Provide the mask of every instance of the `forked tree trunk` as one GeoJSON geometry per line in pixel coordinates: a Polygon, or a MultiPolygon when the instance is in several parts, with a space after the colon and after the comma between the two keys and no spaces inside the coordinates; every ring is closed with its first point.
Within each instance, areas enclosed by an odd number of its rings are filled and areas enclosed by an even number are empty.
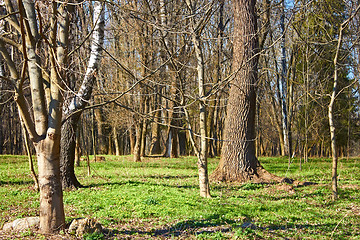
{"type": "Polygon", "coordinates": [[[270,181],[275,177],[262,168],[258,160],[255,155],[255,125],[256,103],[257,68],[258,58],[258,45],[256,15],[255,8],[256,0],[233,0],[234,18],[234,41],[233,70],[237,73],[230,86],[229,97],[227,107],[227,114],[225,122],[224,139],[220,162],[218,166],[212,175],[212,179],[217,181],[240,182],[251,180],[270,181]]]}
{"type": "MultiPolygon", "coordinates": [[[[68,118],[64,123],[62,127],[61,148],[61,177],[63,185],[63,188],[78,188],[82,186],[77,179],[75,175],[74,168],[76,141],[76,131],[78,127],[78,123],[82,112],[81,111],[87,105],[92,93],[93,86],[95,81],[96,73],[101,58],[102,48],[104,37],[104,11],[102,3],[98,2],[94,2],[94,14],[93,18],[95,25],[92,37],[91,50],[89,61],[84,78],[77,94],[71,98],[64,109],[64,116],[68,118]]],[[[96,151],[94,143],[94,156],[96,151]]]]}

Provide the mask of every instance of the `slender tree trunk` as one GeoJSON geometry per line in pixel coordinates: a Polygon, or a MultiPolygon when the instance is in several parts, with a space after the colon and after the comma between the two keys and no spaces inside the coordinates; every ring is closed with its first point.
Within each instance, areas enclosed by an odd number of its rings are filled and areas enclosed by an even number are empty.
{"type": "Polygon", "coordinates": [[[28,156],[29,166],[30,171],[33,179],[34,181],[34,185],[36,190],[39,191],[39,183],[38,178],[35,172],[32,157],[29,142],[28,135],[26,131],[26,129],[23,122],[21,118],[21,116],[19,113],[19,119],[21,123],[21,126],[23,130],[23,134],[25,145],[26,151],[28,156]]]}
{"type": "Polygon", "coordinates": [[[279,86],[279,90],[282,118],[282,126],[284,141],[284,155],[288,155],[290,157],[291,153],[290,152],[289,145],[288,120],[287,96],[287,85],[286,81],[287,75],[287,63],[286,58],[285,35],[285,1],[283,1],[282,4],[282,12],[280,22],[282,36],[281,45],[281,79],[278,86],[279,86]]]}
{"type": "MultiPolygon", "coordinates": [[[[142,121],[141,139],[140,152],[140,156],[143,157],[144,157],[146,153],[145,154],[146,148],[146,140],[147,128],[148,122],[146,118],[145,117],[142,121]]],[[[146,114],[148,113],[149,105],[149,100],[146,96],[144,102],[144,113],[146,114]]]]}
{"type": "Polygon", "coordinates": [[[154,117],[155,123],[154,121],[152,125],[151,136],[150,151],[150,155],[152,155],[161,154],[160,139],[160,125],[157,123],[160,121],[161,113],[160,108],[161,104],[160,99],[157,94],[155,97],[155,104],[154,104],[156,109],[155,110],[154,117]]]}
{"type": "MultiPolygon", "coordinates": [[[[130,151],[132,155],[134,153],[136,138],[135,140],[136,131],[134,127],[135,126],[131,126],[129,129],[129,133],[130,147],[130,151]]],[[[132,120],[135,121],[135,119],[132,120]]]]}
{"type": "Polygon", "coordinates": [[[105,117],[104,117],[101,109],[95,109],[95,118],[97,123],[98,139],[98,146],[99,154],[106,154],[109,147],[109,143],[108,142],[106,128],[105,117]]]}
{"type": "Polygon", "coordinates": [[[136,128],[136,133],[134,149],[133,153],[134,157],[133,155],[134,162],[141,162],[141,157],[140,153],[141,149],[141,145],[142,127],[142,123],[139,123],[137,127],[136,128]]]}
{"type": "Polygon", "coordinates": [[[115,126],[113,126],[113,136],[115,147],[116,156],[120,156],[121,155],[120,150],[120,144],[117,133],[117,127],[115,126]]]}
{"type": "Polygon", "coordinates": [[[80,140],[80,132],[79,128],[83,127],[81,126],[83,125],[78,124],[78,128],[76,132],[75,149],[75,166],[78,167],[80,166],[81,153],[80,140]]]}
{"type": "MultiPolygon", "coordinates": [[[[207,108],[206,110],[205,89],[205,66],[202,48],[200,38],[201,31],[195,29],[195,24],[194,18],[191,19],[192,27],[192,41],[194,46],[195,54],[197,62],[197,77],[199,93],[199,117],[200,139],[200,143],[198,147],[197,147],[193,139],[193,146],[196,152],[198,159],[197,165],[198,165],[199,184],[200,190],[200,196],[210,198],[210,187],[208,175],[207,150],[207,121],[206,116],[207,108]]],[[[194,14],[194,6],[190,0],[185,0],[192,15],[194,14]]]]}

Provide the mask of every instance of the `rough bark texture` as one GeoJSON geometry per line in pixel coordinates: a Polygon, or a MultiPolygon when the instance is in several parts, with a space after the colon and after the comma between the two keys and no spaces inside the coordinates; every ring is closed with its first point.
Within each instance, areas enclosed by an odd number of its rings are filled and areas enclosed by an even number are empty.
{"type": "Polygon", "coordinates": [[[234,16],[234,45],[233,70],[237,73],[231,84],[227,109],[227,114],[225,122],[224,137],[224,141],[219,165],[212,175],[212,179],[216,181],[241,182],[250,180],[257,181],[268,181],[281,179],[269,173],[263,169],[255,155],[255,124],[256,102],[257,69],[258,57],[257,55],[258,47],[257,29],[255,7],[256,0],[237,0],[233,2],[234,16]]]}
{"type": "Polygon", "coordinates": [[[58,231],[65,227],[65,219],[63,201],[63,196],[60,178],[60,136],[50,131],[49,131],[46,138],[39,143],[36,148],[37,150],[38,167],[39,175],[40,201],[40,228],[42,232],[47,233],[58,231]]]}
{"type": "Polygon", "coordinates": [[[74,170],[75,155],[76,141],[76,134],[77,126],[80,115],[81,114],[77,114],[72,117],[65,122],[62,126],[61,133],[62,131],[61,138],[61,162],[60,160],[61,180],[63,189],[74,189],[78,188],[82,186],[76,177],[74,170]]]}
{"type": "Polygon", "coordinates": [[[92,93],[93,87],[101,57],[102,49],[104,38],[104,12],[102,3],[98,2],[94,2],[94,14],[93,19],[96,24],[95,25],[92,37],[91,52],[86,72],[83,81],[77,94],[70,98],[68,103],[64,104],[67,106],[64,110],[64,115],[68,118],[62,126],[61,153],[61,177],[64,188],[77,188],[81,186],[76,177],[74,171],[75,150],[76,144],[76,131],[81,113],[79,110],[83,109],[87,105],[92,93]]]}

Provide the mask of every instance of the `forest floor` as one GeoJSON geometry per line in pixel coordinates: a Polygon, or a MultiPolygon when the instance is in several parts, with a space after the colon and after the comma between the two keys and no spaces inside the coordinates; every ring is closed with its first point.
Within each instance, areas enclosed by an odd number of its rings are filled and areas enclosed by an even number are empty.
{"type": "MultiPolygon", "coordinates": [[[[286,184],[260,184],[250,183],[233,185],[211,183],[211,199],[202,199],[199,195],[196,161],[195,157],[184,157],[176,159],[162,158],[144,158],[142,162],[135,163],[130,156],[105,156],[105,162],[91,162],[91,177],[87,173],[86,162],[81,162],[81,166],[76,168],[76,173],[80,182],[88,187],[72,191],[64,191],[64,200],[66,221],[70,222],[73,218],[86,217],[96,219],[106,230],[101,234],[86,235],[83,239],[360,239],[360,159],[342,159],[339,164],[339,178],[340,196],[338,201],[332,201],[330,185],[331,163],[330,159],[310,159],[308,163],[303,163],[300,171],[299,159],[294,159],[289,169],[286,158],[259,158],[266,169],[275,174],[296,180],[317,183],[313,185],[297,187],[286,184]]],[[[39,215],[39,193],[34,190],[26,156],[0,156],[0,229],[7,222],[20,218],[39,215]]],[[[53,236],[44,236],[34,230],[18,233],[11,233],[0,231],[0,239],[78,239],[65,231],[53,236]]],[[[210,174],[214,169],[219,159],[209,159],[210,174]]]]}

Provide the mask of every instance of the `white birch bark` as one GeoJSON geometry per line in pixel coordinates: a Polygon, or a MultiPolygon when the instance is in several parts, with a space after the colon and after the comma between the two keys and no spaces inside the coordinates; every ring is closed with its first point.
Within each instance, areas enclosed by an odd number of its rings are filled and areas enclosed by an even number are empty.
{"type": "Polygon", "coordinates": [[[64,113],[68,115],[77,110],[85,107],[90,99],[96,75],[101,58],[104,39],[104,30],[105,26],[104,13],[104,8],[103,4],[99,1],[94,1],[94,6],[93,21],[95,25],[92,35],[91,50],[90,56],[87,68],[82,84],[79,89],[78,93],[71,99],[71,102],[67,108],[64,113]]]}
{"type": "Polygon", "coordinates": [[[287,81],[286,83],[287,71],[286,51],[285,44],[285,1],[283,1],[282,12],[283,10],[280,21],[282,38],[281,43],[281,77],[279,85],[279,90],[280,102],[282,113],[282,126],[284,142],[284,151],[285,155],[291,155],[289,147],[290,146],[289,141],[288,121],[287,104],[287,81]]]}

